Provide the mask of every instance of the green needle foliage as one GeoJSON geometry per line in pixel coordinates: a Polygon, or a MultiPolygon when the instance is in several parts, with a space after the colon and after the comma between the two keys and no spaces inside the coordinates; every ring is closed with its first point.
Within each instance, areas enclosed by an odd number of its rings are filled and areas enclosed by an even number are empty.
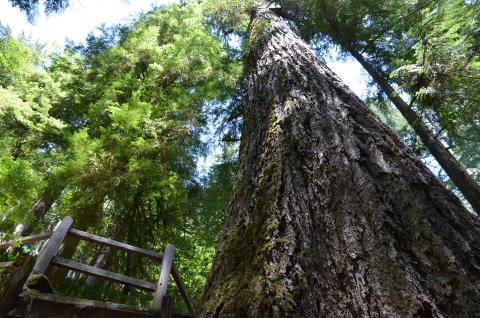
{"type": "MultiPolygon", "coordinates": [[[[40,0],[9,0],[12,6],[17,7],[21,10],[25,12],[29,21],[34,22],[39,14],[40,0]]],[[[69,6],[69,0],[44,0],[41,4],[43,10],[46,15],[57,12],[61,12],[69,6]]]]}
{"type": "Polygon", "coordinates": [[[480,84],[480,28],[480,7],[478,3],[467,3],[463,1],[447,1],[438,3],[421,11],[421,24],[415,27],[411,26],[408,32],[414,37],[421,40],[415,43],[413,56],[409,59],[394,59],[393,63],[396,68],[391,75],[404,90],[416,97],[419,110],[432,119],[446,142],[450,144],[454,152],[465,166],[480,180],[480,172],[478,168],[480,144],[480,109],[479,105],[480,95],[478,88],[480,84]]]}
{"type": "Polygon", "coordinates": [[[42,58],[38,49],[22,40],[13,39],[8,29],[2,28],[0,32],[0,200],[0,216],[2,223],[0,230],[4,233],[11,229],[14,223],[23,223],[31,220],[30,207],[45,185],[43,180],[48,174],[48,170],[55,166],[55,155],[49,156],[55,152],[55,140],[60,140],[65,126],[62,120],[51,116],[49,112],[62,93],[49,73],[41,69],[40,64],[42,58]]]}

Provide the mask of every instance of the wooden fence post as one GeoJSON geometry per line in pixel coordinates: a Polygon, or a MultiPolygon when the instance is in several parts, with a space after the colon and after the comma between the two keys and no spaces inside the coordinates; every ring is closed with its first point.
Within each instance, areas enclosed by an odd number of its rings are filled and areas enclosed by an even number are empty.
{"type": "Polygon", "coordinates": [[[162,303],[167,293],[168,281],[172,266],[173,262],[175,247],[171,244],[167,244],[163,258],[161,268],[160,276],[158,281],[153,303],[153,313],[154,311],[153,317],[155,318],[159,317],[162,307],[162,303]]]}
{"type": "Polygon", "coordinates": [[[172,318],[174,310],[174,301],[173,297],[167,296],[165,296],[163,300],[162,310],[161,310],[160,314],[160,318],[172,318]]]}
{"type": "Polygon", "coordinates": [[[52,260],[56,255],[73,222],[72,217],[66,216],[60,223],[56,230],[52,234],[50,238],[38,256],[36,262],[32,271],[32,274],[45,274],[48,267],[52,260]]]}
{"type": "Polygon", "coordinates": [[[189,295],[188,294],[181,278],[177,270],[176,269],[175,263],[173,263],[171,271],[172,271],[172,275],[179,291],[182,298],[190,313],[194,316],[196,315],[194,307],[189,295]]]}

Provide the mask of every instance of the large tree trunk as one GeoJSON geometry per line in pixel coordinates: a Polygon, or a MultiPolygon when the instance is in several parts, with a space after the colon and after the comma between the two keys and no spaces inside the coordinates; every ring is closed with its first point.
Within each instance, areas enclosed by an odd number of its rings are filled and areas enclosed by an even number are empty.
{"type": "Polygon", "coordinates": [[[385,77],[355,49],[350,48],[349,51],[361,65],[365,68],[382,90],[388,97],[419,136],[423,143],[447,174],[476,212],[480,215],[480,186],[474,179],[462,166],[447,148],[439,141],[417,113],[398,95],[385,77]]]}
{"type": "Polygon", "coordinates": [[[290,30],[285,22],[268,10],[260,9],[254,13],[250,31],[249,96],[245,112],[240,159],[234,191],[227,211],[225,228],[202,299],[199,317],[473,317],[480,312],[480,226],[474,218],[397,137],[328,68],[315,58],[306,45],[290,30]]]}

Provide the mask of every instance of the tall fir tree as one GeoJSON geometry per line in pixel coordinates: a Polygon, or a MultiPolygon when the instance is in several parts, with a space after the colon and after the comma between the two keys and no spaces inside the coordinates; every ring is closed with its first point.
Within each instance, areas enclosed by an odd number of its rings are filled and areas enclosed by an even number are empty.
{"type": "Polygon", "coordinates": [[[248,102],[245,110],[238,169],[232,197],[227,210],[225,227],[202,299],[200,317],[357,317],[361,316],[416,317],[470,317],[480,310],[478,259],[480,251],[476,243],[480,237],[480,228],[477,221],[400,140],[391,130],[322,63],[315,57],[306,44],[291,31],[286,22],[264,7],[253,7],[248,43],[249,53],[247,68],[249,73],[248,102]]]}

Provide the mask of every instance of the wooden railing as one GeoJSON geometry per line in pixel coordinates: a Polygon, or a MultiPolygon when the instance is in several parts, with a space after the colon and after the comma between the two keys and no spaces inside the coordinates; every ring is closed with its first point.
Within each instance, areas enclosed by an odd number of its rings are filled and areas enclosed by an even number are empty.
{"type": "Polygon", "coordinates": [[[195,315],[193,304],[179,275],[175,267],[174,260],[174,253],[175,249],[172,244],[167,244],[164,255],[157,252],[137,247],[124,243],[88,233],[72,228],[73,220],[70,216],[66,216],[58,225],[53,233],[47,233],[29,236],[16,241],[0,243],[0,250],[18,243],[28,244],[48,239],[48,241],[42,249],[37,257],[36,261],[31,274],[45,274],[49,266],[52,265],[79,272],[92,276],[103,278],[108,280],[141,289],[155,292],[153,303],[153,317],[158,317],[162,309],[162,305],[167,294],[168,282],[170,273],[173,277],[176,285],[185,304],[192,315],[195,315]],[[57,256],[57,254],[64,240],[67,235],[119,250],[145,257],[162,262],[159,280],[156,283],[131,277],[99,268],[80,263],[57,256]]]}
{"type": "Polygon", "coordinates": [[[52,233],[41,233],[43,234],[39,234],[23,237],[18,240],[13,241],[1,242],[0,243],[0,250],[3,249],[7,248],[11,246],[15,246],[17,244],[29,244],[37,242],[44,240],[49,239],[52,233]]]}

